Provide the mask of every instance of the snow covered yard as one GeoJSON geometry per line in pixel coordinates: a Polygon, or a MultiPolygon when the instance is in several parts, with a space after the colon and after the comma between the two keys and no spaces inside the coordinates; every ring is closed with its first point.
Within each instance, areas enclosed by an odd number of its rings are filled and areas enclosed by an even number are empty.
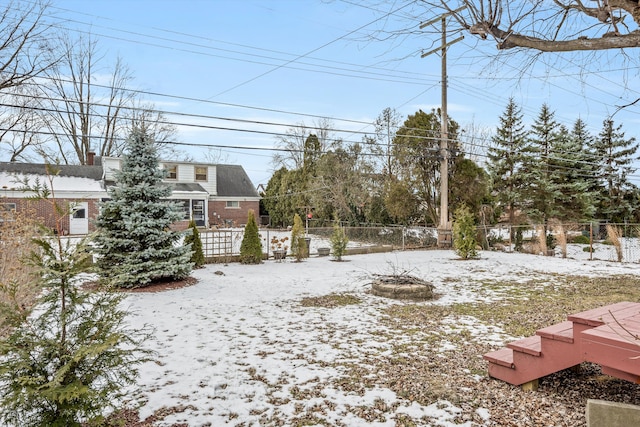
{"type": "MultiPolygon", "coordinates": [[[[147,345],[157,352],[156,360],[142,366],[138,394],[132,396],[132,402],[141,402],[140,415],[142,420],[155,414],[156,425],[221,426],[288,426],[311,425],[343,426],[518,425],[585,425],[584,405],[588,397],[638,403],[638,385],[601,378],[594,367],[585,367],[582,373],[564,372],[545,378],[536,394],[488,378],[482,354],[518,336],[514,331],[529,326],[520,309],[530,300],[532,323],[550,324],[556,319],[544,318],[546,303],[538,298],[545,293],[559,292],[557,302],[569,305],[582,299],[580,283],[623,274],[636,289],[640,265],[483,251],[479,260],[459,261],[452,251],[414,251],[350,256],[340,263],[313,256],[301,263],[268,261],[260,265],[214,264],[193,272],[198,281],[194,286],[154,293],[133,293],[127,297],[134,325],[151,324],[156,330],[147,345]],[[368,291],[372,275],[405,272],[432,281],[440,298],[424,303],[408,303],[372,296],[368,291]],[[496,322],[488,320],[495,309],[496,322]]],[[[576,257],[589,255],[575,251],[576,257]]]]}

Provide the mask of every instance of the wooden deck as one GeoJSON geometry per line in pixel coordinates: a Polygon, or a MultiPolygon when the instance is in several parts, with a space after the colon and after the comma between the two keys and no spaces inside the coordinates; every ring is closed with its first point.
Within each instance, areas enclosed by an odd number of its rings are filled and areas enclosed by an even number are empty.
{"type": "Polygon", "coordinates": [[[488,353],[483,356],[489,363],[489,375],[515,385],[530,384],[547,375],[579,364],[586,361],[601,365],[603,373],[640,384],[640,303],[620,302],[567,316],[567,321],[538,330],[536,335],[507,344],[506,348],[488,353]]]}

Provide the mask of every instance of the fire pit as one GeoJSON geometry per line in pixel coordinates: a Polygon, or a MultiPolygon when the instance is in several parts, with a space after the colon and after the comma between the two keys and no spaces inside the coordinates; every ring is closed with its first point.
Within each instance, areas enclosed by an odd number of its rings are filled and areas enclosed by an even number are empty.
{"type": "Polygon", "coordinates": [[[403,274],[398,275],[376,275],[372,285],[371,291],[374,295],[393,299],[423,300],[428,300],[436,298],[433,291],[434,287],[432,284],[414,276],[403,274]]]}

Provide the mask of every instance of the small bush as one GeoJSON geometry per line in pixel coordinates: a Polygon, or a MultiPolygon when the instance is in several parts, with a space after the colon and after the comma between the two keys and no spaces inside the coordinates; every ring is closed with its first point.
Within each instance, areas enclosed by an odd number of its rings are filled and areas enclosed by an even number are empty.
{"type": "Polygon", "coordinates": [[[348,239],[345,232],[343,227],[339,225],[339,221],[337,221],[333,228],[333,232],[330,239],[333,256],[337,261],[341,261],[342,257],[345,253],[348,242],[348,239]]]}
{"type": "Polygon", "coordinates": [[[516,231],[514,238],[514,250],[520,253],[523,249],[524,240],[523,237],[523,232],[522,228],[518,228],[516,231]]]}
{"type": "Polygon", "coordinates": [[[575,236],[573,239],[573,243],[578,244],[590,244],[590,240],[589,237],[581,234],[582,235],[575,236]]]}
{"type": "Polygon", "coordinates": [[[255,217],[255,214],[253,210],[248,210],[248,218],[240,250],[240,262],[243,264],[261,264],[263,255],[262,249],[262,245],[255,217]]]}
{"type": "Polygon", "coordinates": [[[467,207],[463,205],[456,210],[455,215],[455,220],[453,226],[453,243],[454,249],[457,255],[464,259],[476,258],[478,255],[476,248],[477,244],[476,237],[476,228],[474,224],[474,220],[473,215],[467,207]]]}
{"type": "Polygon", "coordinates": [[[587,247],[583,247],[583,252],[595,252],[595,249],[594,249],[589,246],[585,246],[587,247]]]}
{"type": "Polygon", "coordinates": [[[189,224],[189,230],[185,236],[184,241],[185,245],[191,244],[191,249],[192,253],[190,261],[194,264],[194,267],[198,268],[204,265],[205,261],[200,235],[194,220],[191,220],[189,224]]]}
{"type": "Polygon", "coordinates": [[[304,229],[301,218],[297,213],[294,217],[294,222],[291,233],[291,251],[292,255],[296,258],[296,261],[300,262],[304,258],[308,257],[307,245],[305,240],[304,233],[304,229]]]}

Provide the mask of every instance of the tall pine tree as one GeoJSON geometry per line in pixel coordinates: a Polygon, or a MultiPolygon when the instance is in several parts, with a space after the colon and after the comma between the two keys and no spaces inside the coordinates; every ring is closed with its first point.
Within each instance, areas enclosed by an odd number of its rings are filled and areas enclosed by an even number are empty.
{"type": "Polygon", "coordinates": [[[637,170],[632,166],[633,161],[637,159],[636,153],[638,149],[638,145],[633,138],[626,139],[621,125],[615,127],[612,119],[605,119],[602,130],[594,143],[592,148],[597,160],[601,174],[601,181],[603,188],[599,210],[599,216],[611,222],[618,223],[628,219],[637,206],[637,197],[634,197],[638,190],[629,180],[629,176],[637,170]]]}
{"type": "Polygon", "coordinates": [[[559,197],[559,190],[551,175],[552,167],[551,159],[554,148],[561,138],[561,127],[555,119],[554,114],[547,105],[543,104],[539,114],[532,126],[524,153],[523,170],[522,177],[526,186],[526,191],[522,194],[526,201],[525,210],[528,216],[538,222],[546,225],[549,219],[557,216],[559,212],[556,205],[556,201],[559,197]]]}
{"type": "Polygon", "coordinates": [[[522,111],[511,97],[503,114],[500,118],[500,124],[495,135],[492,140],[493,146],[488,149],[488,166],[493,190],[497,195],[497,200],[509,214],[509,220],[511,224],[515,223],[516,210],[521,207],[524,182],[521,169],[523,161],[523,152],[527,139],[527,132],[524,127],[522,111]]]}
{"type": "Polygon", "coordinates": [[[589,161],[589,155],[586,150],[588,142],[591,138],[585,128],[584,122],[578,119],[575,123],[571,132],[562,125],[555,143],[551,148],[548,160],[550,181],[556,190],[554,202],[555,208],[555,217],[564,222],[571,222],[592,219],[595,212],[595,197],[590,188],[592,184],[591,177],[593,177],[592,165],[589,161]]]}
{"type": "Polygon", "coordinates": [[[141,131],[133,131],[127,142],[127,151],[123,157],[122,168],[115,173],[116,185],[108,190],[110,199],[102,204],[100,213],[96,220],[98,231],[96,238],[96,250],[99,255],[97,263],[103,280],[123,288],[145,287],[155,281],[187,278],[192,269],[190,246],[177,245],[182,233],[170,229],[171,225],[182,218],[182,213],[176,204],[167,200],[171,193],[170,187],[163,183],[164,170],[159,167],[159,162],[153,141],[141,131]]]}

